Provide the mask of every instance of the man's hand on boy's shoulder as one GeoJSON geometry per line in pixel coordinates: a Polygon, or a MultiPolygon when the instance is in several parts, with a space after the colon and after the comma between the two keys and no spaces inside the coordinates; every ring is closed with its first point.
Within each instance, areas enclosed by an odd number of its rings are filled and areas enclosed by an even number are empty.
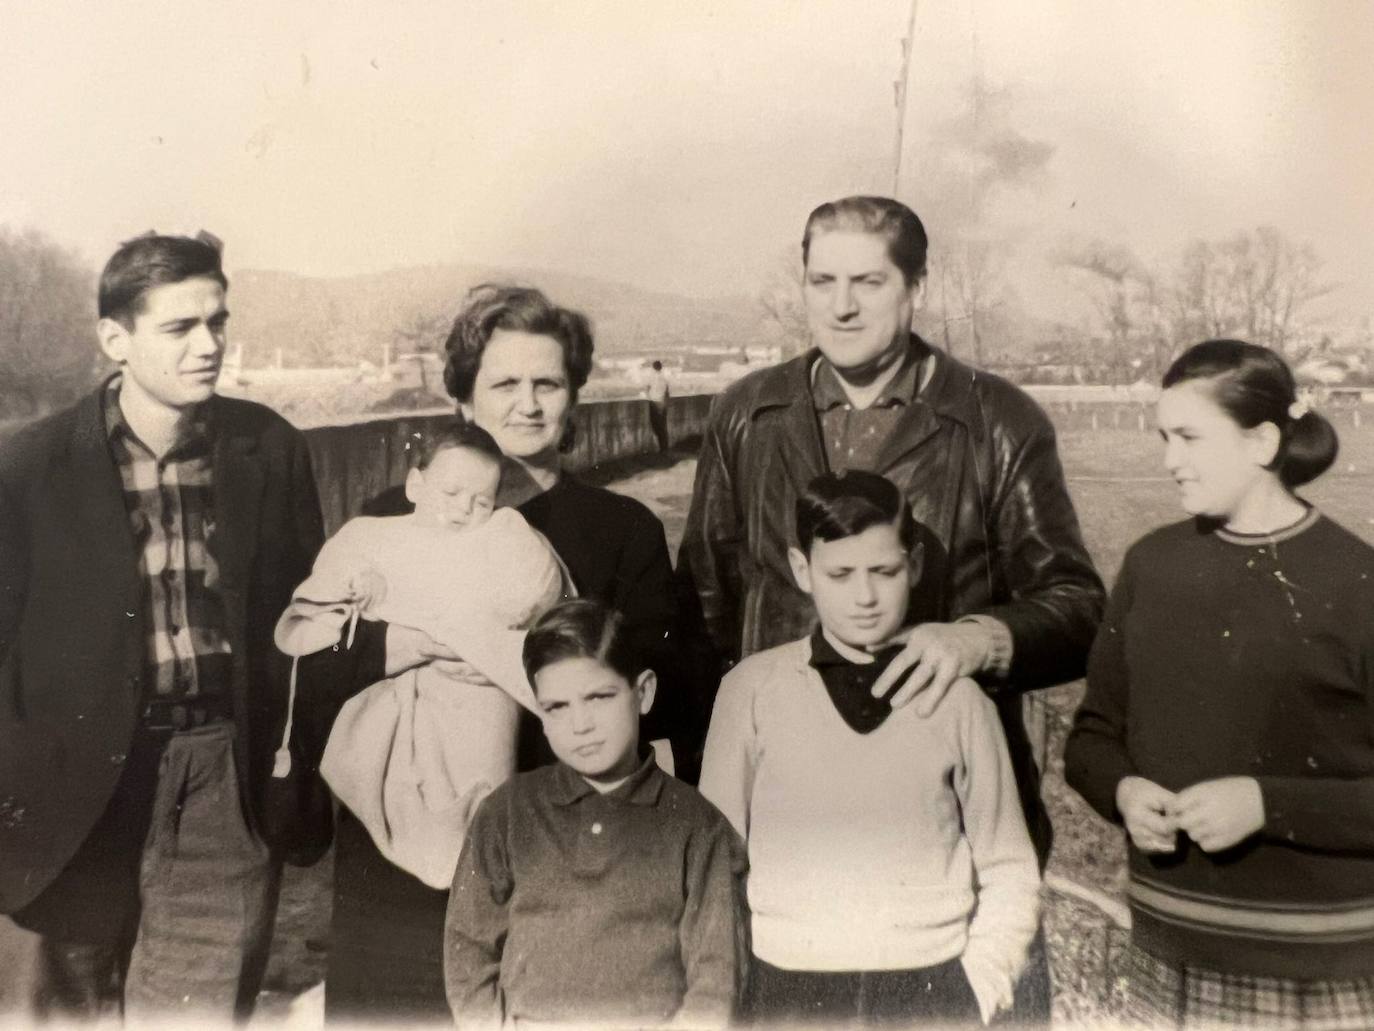
{"type": "Polygon", "coordinates": [[[905,632],[905,646],[873,685],[871,694],[880,698],[899,685],[889,701],[894,710],[915,701],[918,715],[924,718],[931,716],[957,679],[983,672],[998,663],[998,630],[981,620],[970,620],[951,623],[923,623],[905,632]]]}

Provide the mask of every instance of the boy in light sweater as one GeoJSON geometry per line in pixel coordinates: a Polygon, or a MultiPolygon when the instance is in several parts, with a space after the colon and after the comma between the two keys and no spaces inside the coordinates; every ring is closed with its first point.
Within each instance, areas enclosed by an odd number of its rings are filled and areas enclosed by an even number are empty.
{"type": "Polygon", "coordinates": [[[796,503],[796,541],[789,555],[798,586],[813,598],[820,624],[811,636],[752,655],[736,666],[722,683],[709,728],[700,788],[747,840],[753,956],[746,1010],[762,1024],[986,1023],[1012,1003],[1013,989],[1037,926],[1039,877],[996,709],[973,680],[959,680],[929,718],[873,697],[870,687],[896,652],[913,582],[914,521],[900,491],[880,475],[850,470],[816,477],[796,503]]]}

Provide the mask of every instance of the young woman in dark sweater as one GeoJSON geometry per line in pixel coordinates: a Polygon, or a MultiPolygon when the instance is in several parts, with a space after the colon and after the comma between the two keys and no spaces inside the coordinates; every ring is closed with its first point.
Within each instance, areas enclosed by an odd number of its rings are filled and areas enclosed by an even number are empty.
{"type": "Polygon", "coordinates": [[[1374,549],[1292,493],[1331,466],[1338,446],[1332,425],[1296,397],[1292,374],[1281,358],[1265,348],[1233,340],[1212,340],[1192,347],[1168,370],[1157,410],[1167,466],[1191,519],[1150,533],[1129,549],[1088,664],[1088,687],[1066,749],[1066,779],[1106,818],[1125,824],[1130,846],[1129,896],[1133,918],[1128,994],[1133,1015],[1155,1027],[1265,1023],[1283,1027],[1374,1028],[1374,549]]]}

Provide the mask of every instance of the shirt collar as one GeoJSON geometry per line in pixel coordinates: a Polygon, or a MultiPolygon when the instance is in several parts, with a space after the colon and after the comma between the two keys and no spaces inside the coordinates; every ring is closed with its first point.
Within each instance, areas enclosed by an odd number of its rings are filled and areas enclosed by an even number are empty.
{"type": "MultiPolygon", "coordinates": [[[[650,806],[656,804],[662,789],[664,774],[659,770],[652,749],[640,748],[640,764],[627,780],[611,791],[604,793],[603,797],[618,804],[632,804],[650,806]]],[[[550,795],[555,805],[570,806],[590,795],[600,794],[587,780],[562,761],[556,763],[550,795]]]]}
{"type": "MultiPolygon", "coordinates": [[[[904,406],[914,401],[920,392],[924,350],[919,338],[912,334],[910,338],[900,369],[875,400],[872,407],[893,407],[904,406]]],[[[838,373],[826,357],[821,354],[812,370],[812,397],[817,411],[825,411],[849,403],[838,373]]]]}
{"type": "MultiPolygon", "coordinates": [[[[127,421],[119,403],[120,392],[122,385],[122,373],[115,373],[105,384],[102,395],[105,424],[108,439],[113,441],[123,437],[136,442],[146,450],[146,446],[139,438],[127,421]]],[[[210,404],[200,404],[185,427],[182,436],[166,457],[184,454],[188,456],[203,453],[212,436],[213,424],[210,404]]]]}
{"type": "Polygon", "coordinates": [[[856,663],[839,652],[826,637],[821,627],[818,624],[812,632],[810,665],[818,670],[834,667],[853,667],[867,670],[874,673],[872,680],[877,678],[877,673],[881,672],[904,647],[900,644],[887,645],[873,653],[874,662],[869,664],[856,663]]]}

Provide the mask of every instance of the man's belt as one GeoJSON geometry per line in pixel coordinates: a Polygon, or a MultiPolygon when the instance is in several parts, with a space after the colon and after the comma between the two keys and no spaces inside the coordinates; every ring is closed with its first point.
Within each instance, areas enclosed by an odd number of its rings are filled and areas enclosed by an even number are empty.
{"type": "Polygon", "coordinates": [[[146,730],[164,732],[180,732],[230,720],[231,714],[226,701],[218,697],[203,698],[162,699],[146,702],[141,711],[141,727],[146,730]]]}

